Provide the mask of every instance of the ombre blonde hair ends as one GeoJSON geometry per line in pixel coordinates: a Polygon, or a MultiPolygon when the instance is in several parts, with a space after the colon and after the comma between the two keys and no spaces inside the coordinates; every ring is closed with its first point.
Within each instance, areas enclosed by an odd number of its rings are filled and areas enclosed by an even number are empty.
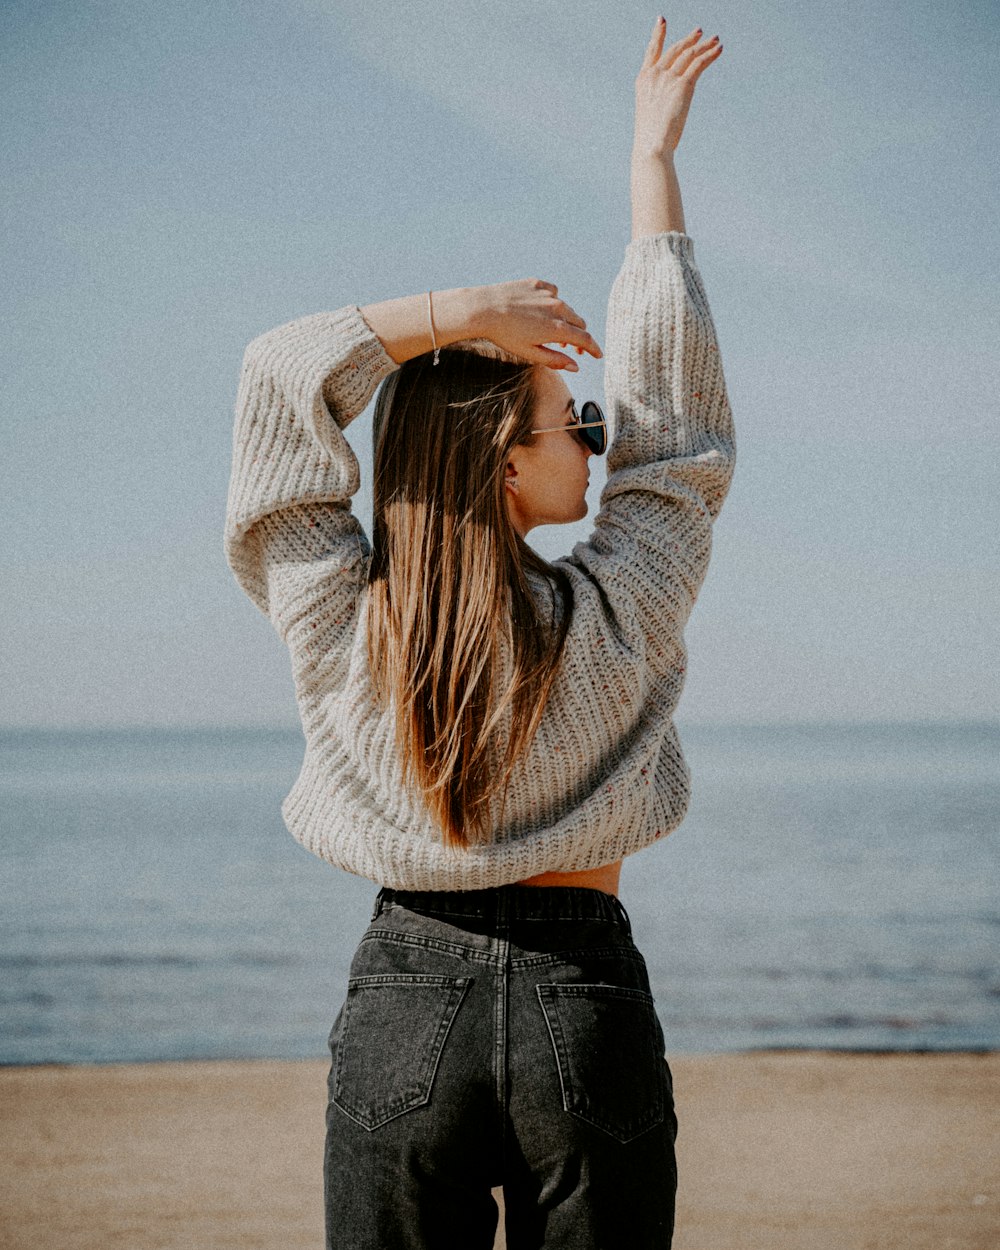
{"type": "Polygon", "coordinates": [[[536,399],[531,365],[482,340],[442,349],[437,367],[428,353],[407,361],[381,384],[374,415],[373,536],[368,608],[368,657],[376,695],[394,711],[396,737],[407,783],[420,791],[447,845],[464,846],[492,841],[512,773],[533,739],[557,670],[572,614],[572,588],[567,576],[533,551],[513,528],[507,509],[503,476],[512,447],[530,442],[536,399]],[[548,609],[538,604],[525,572],[540,573],[551,590],[548,609]]]}

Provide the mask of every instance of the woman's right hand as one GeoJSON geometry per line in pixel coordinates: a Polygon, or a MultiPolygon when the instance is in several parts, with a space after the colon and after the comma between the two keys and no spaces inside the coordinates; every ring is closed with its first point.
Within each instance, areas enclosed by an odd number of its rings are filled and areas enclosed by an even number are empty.
{"type": "Polygon", "coordinates": [[[551,342],[575,347],[578,353],[586,352],[596,358],[603,356],[600,347],[586,329],[586,322],[560,297],[556,285],[537,279],[520,279],[478,288],[476,293],[481,305],[477,321],[479,335],[522,359],[556,369],[578,371],[578,365],[570,356],[544,345],[551,342]]]}

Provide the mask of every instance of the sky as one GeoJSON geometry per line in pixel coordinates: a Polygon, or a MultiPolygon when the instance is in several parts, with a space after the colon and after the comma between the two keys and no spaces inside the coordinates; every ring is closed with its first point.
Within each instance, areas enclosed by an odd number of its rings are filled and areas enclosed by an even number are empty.
{"type": "MultiPolygon", "coordinates": [[[[554,282],[603,344],[607,296],[629,237],[628,173],[634,80],[657,10],[634,2],[377,3],[34,0],[0,10],[0,103],[5,120],[0,345],[4,378],[0,427],[0,726],[296,725],[289,658],[272,627],[237,587],[221,552],[236,386],[243,348],[254,335],[297,316],[421,291],[536,276],[554,282]]],[[[716,325],[737,431],[737,474],[716,531],[712,566],[686,633],[690,659],[678,722],[996,720],[1000,714],[1000,503],[1000,320],[998,12],[990,0],[847,2],[705,0],[666,12],[669,42],[699,25],[725,48],[700,81],[676,159],[687,224],[716,325]]],[[[370,410],[349,429],[364,479],[355,510],[370,527],[370,410]]],[[[530,542],[552,559],[588,535],[588,523],[534,530],[530,542]]],[[[602,398],[602,366],[589,361],[567,381],[577,398],[602,398]]],[[[595,462],[589,504],[593,516],[604,477],[595,462]]]]}

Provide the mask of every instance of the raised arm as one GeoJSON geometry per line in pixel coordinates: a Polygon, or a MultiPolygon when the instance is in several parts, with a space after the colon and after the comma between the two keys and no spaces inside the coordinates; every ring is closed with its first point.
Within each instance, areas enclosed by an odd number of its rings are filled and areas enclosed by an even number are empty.
{"type": "Polygon", "coordinates": [[[575,547],[571,559],[596,587],[610,627],[625,643],[630,656],[644,656],[648,672],[665,685],[656,699],[660,713],[671,710],[680,694],[685,662],[683,631],[705,575],[711,551],[711,529],[727,494],[735,461],[734,431],[715,329],[691,240],[685,230],[673,158],[699,74],[721,51],[713,41],[701,48],[698,30],[664,52],[664,24],[658,21],[636,81],[636,118],[632,168],[633,236],[609,297],[605,389],[615,434],[608,455],[608,478],[590,540],[575,547]]]}

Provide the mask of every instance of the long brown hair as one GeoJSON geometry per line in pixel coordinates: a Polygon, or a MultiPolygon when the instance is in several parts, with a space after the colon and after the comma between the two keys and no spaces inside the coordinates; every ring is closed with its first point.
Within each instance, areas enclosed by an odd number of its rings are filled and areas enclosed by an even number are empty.
{"type": "Polygon", "coordinates": [[[491,807],[499,794],[501,815],[511,773],[535,735],[559,662],[572,614],[572,586],[567,576],[533,551],[512,526],[505,499],[504,470],[512,447],[531,442],[535,411],[534,366],[479,340],[441,350],[437,367],[428,353],[407,361],[384,381],[377,397],[374,420],[373,537],[368,606],[368,657],[376,696],[394,711],[396,738],[407,783],[420,791],[447,844],[465,846],[492,840],[491,807]],[[551,591],[548,611],[539,606],[526,575],[530,569],[542,576],[551,591]]]}

